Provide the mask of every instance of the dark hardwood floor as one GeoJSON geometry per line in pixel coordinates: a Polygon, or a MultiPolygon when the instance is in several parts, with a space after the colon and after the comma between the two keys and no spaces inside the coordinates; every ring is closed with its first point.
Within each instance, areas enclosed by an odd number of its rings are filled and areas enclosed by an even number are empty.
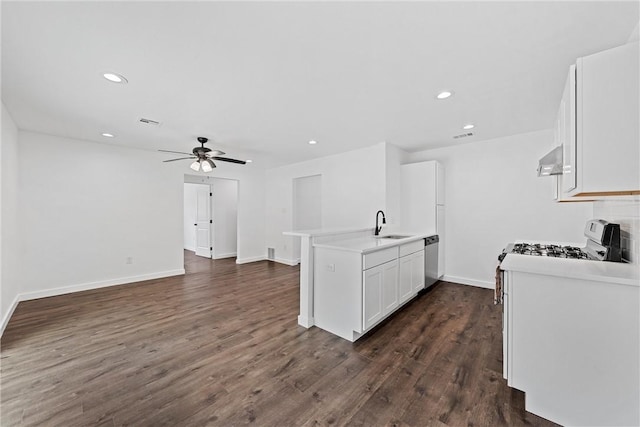
{"type": "Polygon", "coordinates": [[[446,426],[555,425],[524,411],[524,394],[508,388],[502,377],[501,308],[493,305],[492,291],[442,281],[356,343],[350,343],[317,328],[307,330],[297,325],[299,268],[267,262],[236,265],[233,259],[212,261],[185,253],[187,275],[19,303],[1,340],[0,397],[0,425],[57,426],[233,426],[237,425],[278,426],[354,425],[371,426],[446,426]]]}

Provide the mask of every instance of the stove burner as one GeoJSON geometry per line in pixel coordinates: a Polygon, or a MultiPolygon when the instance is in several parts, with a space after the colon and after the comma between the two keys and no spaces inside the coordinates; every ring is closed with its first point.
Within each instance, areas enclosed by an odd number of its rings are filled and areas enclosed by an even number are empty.
{"type": "Polygon", "coordinates": [[[587,253],[583,252],[581,248],[569,246],[564,246],[549,244],[551,245],[538,244],[520,243],[516,243],[511,253],[536,256],[544,256],[575,259],[589,259],[587,253]]]}

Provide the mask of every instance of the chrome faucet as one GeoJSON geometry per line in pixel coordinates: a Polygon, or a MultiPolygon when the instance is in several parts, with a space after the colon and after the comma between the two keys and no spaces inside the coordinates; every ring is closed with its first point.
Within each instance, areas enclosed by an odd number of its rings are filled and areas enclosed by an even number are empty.
{"type": "Polygon", "coordinates": [[[378,224],[379,214],[382,214],[382,224],[386,224],[386,220],[384,212],[381,210],[379,210],[376,214],[376,223],[374,235],[378,236],[382,228],[381,224],[379,227],[378,224]]]}

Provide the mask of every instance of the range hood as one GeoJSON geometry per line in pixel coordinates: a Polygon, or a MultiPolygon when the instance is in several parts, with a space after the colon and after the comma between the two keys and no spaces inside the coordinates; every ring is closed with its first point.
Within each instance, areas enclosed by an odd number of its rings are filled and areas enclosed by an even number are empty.
{"type": "Polygon", "coordinates": [[[539,160],[538,173],[538,177],[544,176],[555,175],[559,175],[563,173],[563,146],[558,146],[551,151],[539,160]]]}

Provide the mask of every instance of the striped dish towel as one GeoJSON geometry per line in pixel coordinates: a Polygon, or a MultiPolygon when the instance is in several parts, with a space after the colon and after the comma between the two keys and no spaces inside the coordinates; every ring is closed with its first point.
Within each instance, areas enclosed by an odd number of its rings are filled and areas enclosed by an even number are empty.
{"type": "Polygon", "coordinates": [[[500,304],[502,304],[502,271],[500,267],[501,263],[499,262],[496,268],[495,282],[494,299],[494,303],[495,305],[500,304]]]}

